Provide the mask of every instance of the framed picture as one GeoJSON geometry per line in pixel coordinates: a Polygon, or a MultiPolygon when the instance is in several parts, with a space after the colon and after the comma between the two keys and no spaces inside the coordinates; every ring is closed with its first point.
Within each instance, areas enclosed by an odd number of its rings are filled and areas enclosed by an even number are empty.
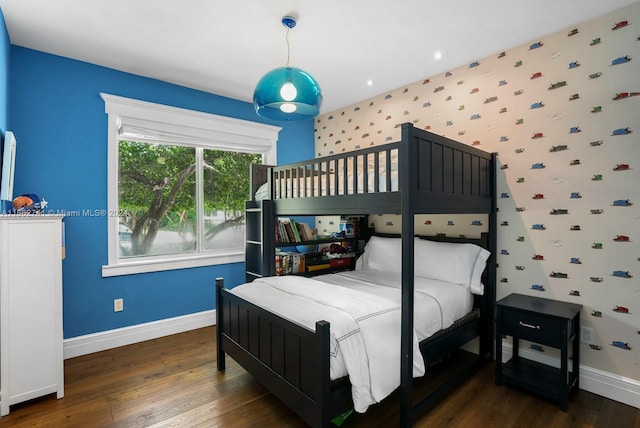
{"type": "Polygon", "coordinates": [[[0,182],[0,200],[6,200],[11,201],[13,198],[14,170],[15,164],[16,142],[14,134],[10,131],[6,131],[4,141],[2,153],[2,174],[0,182]]]}

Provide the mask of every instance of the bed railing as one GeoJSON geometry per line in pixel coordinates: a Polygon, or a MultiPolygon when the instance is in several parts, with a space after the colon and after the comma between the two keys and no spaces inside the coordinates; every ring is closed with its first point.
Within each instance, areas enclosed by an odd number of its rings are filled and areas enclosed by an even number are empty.
{"type": "Polygon", "coordinates": [[[397,170],[400,146],[399,142],[309,160],[272,168],[271,183],[273,199],[282,199],[330,196],[342,196],[367,193],[373,193],[397,190],[397,170]]]}
{"type": "Polygon", "coordinates": [[[476,148],[414,127],[410,124],[403,124],[402,141],[386,144],[280,166],[260,166],[256,172],[252,190],[256,190],[259,179],[261,184],[268,183],[267,198],[274,200],[277,212],[294,215],[326,215],[340,210],[351,214],[402,213],[400,194],[410,194],[412,208],[415,213],[473,213],[492,212],[493,180],[493,170],[495,166],[495,155],[476,148]],[[405,183],[401,177],[404,171],[412,171],[408,176],[412,178],[405,183]]]}

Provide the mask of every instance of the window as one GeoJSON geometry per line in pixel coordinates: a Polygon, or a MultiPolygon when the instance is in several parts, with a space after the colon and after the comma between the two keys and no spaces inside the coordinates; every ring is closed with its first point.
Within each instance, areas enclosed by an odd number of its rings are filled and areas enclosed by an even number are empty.
{"type": "Polygon", "coordinates": [[[248,197],[249,164],[255,162],[275,164],[278,127],[155,104],[101,93],[108,117],[108,264],[102,268],[103,276],[111,276],[244,261],[244,202],[248,197]]]}

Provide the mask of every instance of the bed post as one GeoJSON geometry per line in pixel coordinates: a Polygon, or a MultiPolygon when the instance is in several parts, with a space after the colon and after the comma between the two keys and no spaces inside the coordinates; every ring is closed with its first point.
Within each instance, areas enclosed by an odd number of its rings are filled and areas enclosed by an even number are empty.
{"type": "MultiPolygon", "coordinates": [[[[320,381],[316,382],[317,392],[316,400],[318,400],[317,408],[319,412],[317,419],[320,427],[331,427],[331,404],[330,387],[331,383],[330,376],[330,358],[324,357],[319,359],[320,366],[318,374],[320,381]]],[[[316,344],[318,355],[325,356],[330,355],[330,324],[326,321],[319,321],[315,323],[317,343],[316,344]]]]}
{"type": "Polygon", "coordinates": [[[486,315],[483,326],[483,331],[481,336],[480,351],[480,355],[488,354],[490,359],[492,358],[495,348],[493,344],[495,327],[495,308],[497,285],[497,199],[497,153],[493,152],[491,155],[490,172],[491,178],[490,183],[491,201],[491,211],[489,215],[489,237],[489,250],[491,254],[487,264],[488,287],[485,288],[486,292],[485,313],[486,315]]]}
{"type": "Polygon", "coordinates": [[[223,313],[223,306],[221,303],[222,297],[222,289],[224,289],[224,278],[219,277],[215,279],[216,291],[216,337],[217,371],[225,371],[225,354],[222,348],[222,335],[223,327],[222,322],[224,318],[223,313]]]}
{"type": "Polygon", "coordinates": [[[402,127],[402,137],[399,164],[401,192],[400,204],[401,208],[402,235],[402,283],[401,330],[400,417],[400,427],[411,427],[413,420],[413,357],[414,299],[414,213],[412,201],[417,179],[415,175],[417,170],[417,150],[412,124],[406,122],[402,127]]]}

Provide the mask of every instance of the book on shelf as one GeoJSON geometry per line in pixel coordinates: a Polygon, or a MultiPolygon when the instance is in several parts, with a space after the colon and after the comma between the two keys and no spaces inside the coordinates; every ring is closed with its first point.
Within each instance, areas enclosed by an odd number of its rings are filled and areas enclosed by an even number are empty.
{"type": "Polygon", "coordinates": [[[306,266],[306,268],[307,272],[311,272],[321,270],[332,268],[330,263],[322,263],[320,264],[310,265],[306,266]]]}
{"type": "Polygon", "coordinates": [[[305,261],[307,265],[323,263],[327,261],[328,259],[325,254],[326,253],[320,252],[308,252],[310,253],[305,253],[305,261]]]}
{"type": "Polygon", "coordinates": [[[286,275],[294,273],[305,273],[305,259],[304,254],[295,253],[287,252],[282,252],[275,255],[275,259],[276,271],[276,275],[286,275]]]}
{"type": "Polygon", "coordinates": [[[303,241],[308,241],[315,240],[315,230],[312,230],[307,223],[298,223],[299,229],[301,233],[303,241]]]}
{"type": "Polygon", "coordinates": [[[346,267],[351,265],[352,258],[333,258],[329,260],[330,268],[346,267]]]}
{"type": "Polygon", "coordinates": [[[298,240],[294,232],[293,227],[290,221],[286,221],[284,219],[283,222],[288,241],[289,242],[293,243],[298,242],[298,240]]]}
{"type": "Polygon", "coordinates": [[[289,242],[289,239],[284,227],[284,224],[278,220],[276,220],[275,225],[275,239],[277,243],[285,243],[289,242]]]}
{"type": "Polygon", "coordinates": [[[275,228],[276,240],[277,243],[297,243],[311,241],[315,239],[315,233],[306,223],[298,222],[293,219],[281,217],[276,220],[275,228]]]}

